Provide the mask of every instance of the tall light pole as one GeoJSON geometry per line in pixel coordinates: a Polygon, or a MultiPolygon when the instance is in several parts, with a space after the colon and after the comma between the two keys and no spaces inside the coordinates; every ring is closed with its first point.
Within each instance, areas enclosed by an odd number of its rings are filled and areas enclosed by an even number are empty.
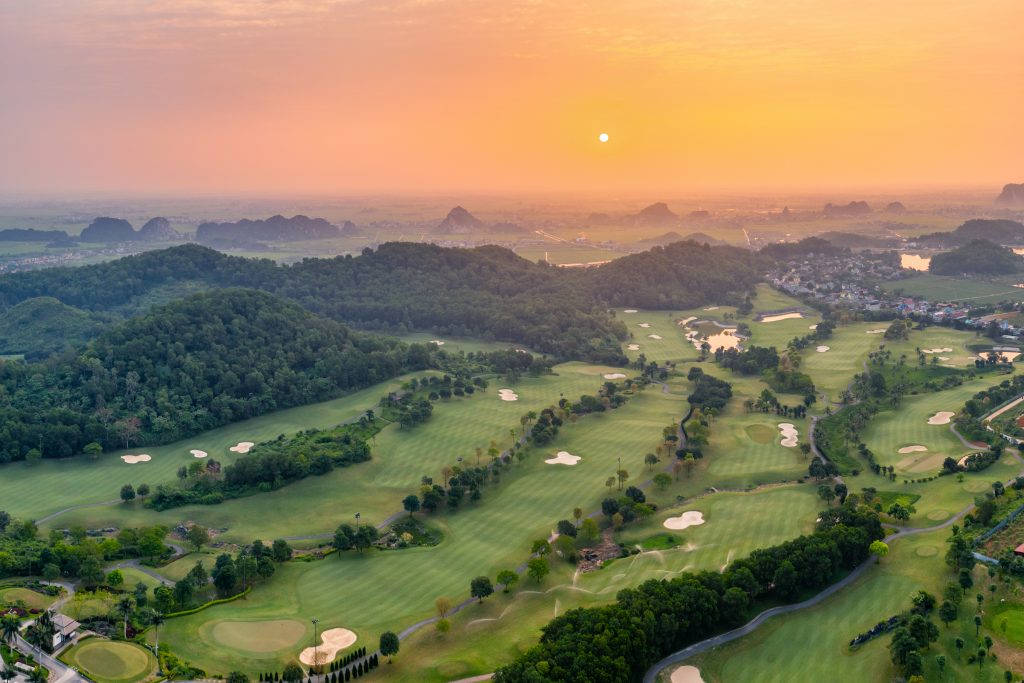
{"type": "Polygon", "coordinates": [[[317,631],[318,619],[314,617],[311,621],[313,625],[314,629],[314,643],[313,647],[314,651],[313,662],[313,666],[314,670],[319,664],[318,653],[318,640],[317,631]]]}

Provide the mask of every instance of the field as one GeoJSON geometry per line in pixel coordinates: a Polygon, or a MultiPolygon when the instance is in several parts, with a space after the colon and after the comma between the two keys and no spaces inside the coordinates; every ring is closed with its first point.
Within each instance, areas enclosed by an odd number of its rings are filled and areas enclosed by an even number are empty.
{"type": "Polygon", "coordinates": [[[919,296],[931,301],[972,301],[978,303],[993,303],[1004,300],[1020,301],[1024,299],[1024,289],[1014,287],[1015,282],[977,279],[966,279],[926,274],[921,274],[906,279],[885,283],[885,289],[892,292],[901,292],[908,296],[919,296]]]}
{"type": "Polygon", "coordinates": [[[130,683],[144,679],[156,666],[155,657],[147,650],[131,643],[110,641],[96,637],[83,640],[62,655],[62,659],[67,663],[82,670],[98,683],[130,683]]]}
{"type": "Polygon", "coordinates": [[[541,246],[525,246],[516,248],[515,252],[521,257],[534,262],[544,260],[556,265],[588,263],[607,261],[624,256],[625,252],[613,251],[592,246],[552,242],[541,246]]]}

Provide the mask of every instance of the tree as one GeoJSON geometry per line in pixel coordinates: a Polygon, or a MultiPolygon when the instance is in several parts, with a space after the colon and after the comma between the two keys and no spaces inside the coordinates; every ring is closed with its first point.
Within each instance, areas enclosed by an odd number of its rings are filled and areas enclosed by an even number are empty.
{"type": "Polygon", "coordinates": [[[901,522],[906,522],[910,516],[910,509],[899,503],[893,503],[887,511],[888,514],[895,519],[901,522]]]}
{"type": "Polygon", "coordinates": [[[952,603],[948,601],[944,601],[940,607],[938,612],[940,620],[948,626],[958,618],[958,611],[956,606],[952,603]]]}
{"type": "Polygon", "coordinates": [[[841,505],[845,503],[848,495],[848,487],[843,483],[836,483],[833,490],[835,494],[838,498],[841,505]]]}
{"type": "Polygon", "coordinates": [[[940,678],[944,678],[944,671],[947,661],[945,656],[940,654],[936,656],[935,660],[938,669],[940,678]]]}
{"type": "Polygon", "coordinates": [[[136,492],[139,497],[143,499],[150,494],[150,488],[148,484],[142,483],[137,487],[136,492]]]}
{"type": "Polygon", "coordinates": [[[980,615],[976,615],[974,618],[974,623],[976,627],[976,636],[978,636],[981,624],[982,624],[982,619],[980,615]]]}
{"type": "Polygon", "coordinates": [[[959,662],[961,652],[965,645],[965,641],[962,638],[958,637],[955,640],[955,646],[957,649],[957,657],[959,662]]]}
{"type": "Polygon", "coordinates": [[[282,539],[276,539],[272,545],[272,554],[275,561],[280,563],[291,559],[292,554],[292,550],[286,540],[282,539]]]}
{"type": "Polygon", "coordinates": [[[447,634],[451,628],[451,623],[448,619],[444,618],[439,618],[435,624],[435,629],[439,634],[443,636],[447,634]]]}
{"type": "Polygon", "coordinates": [[[534,557],[527,562],[527,574],[538,583],[551,572],[547,561],[542,557],[534,557]]]}
{"type": "Polygon", "coordinates": [[[585,547],[596,543],[600,535],[597,521],[589,517],[583,520],[577,537],[580,544],[585,547]]]}
{"type": "Polygon", "coordinates": [[[881,558],[885,557],[889,553],[889,548],[887,544],[879,539],[871,543],[869,547],[869,552],[877,557],[876,562],[880,562],[881,558]]]}
{"type": "Polygon", "coordinates": [[[110,587],[116,588],[123,584],[124,579],[123,574],[120,569],[114,569],[106,575],[106,582],[110,587]]]}
{"type": "Polygon", "coordinates": [[[394,632],[386,631],[380,635],[379,649],[381,654],[387,656],[390,665],[393,656],[399,652],[400,644],[398,636],[394,632]]]}
{"type": "Polygon", "coordinates": [[[501,570],[496,577],[497,583],[503,585],[503,593],[509,593],[511,588],[518,582],[519,576],[515,571],[507,569],[505,570],[501,570]]]}
{"type": "Polygon", "coordinates": [[[411,494],[403,499],[403,508],[409,512],[410,517],[416,512],[420,511],[420,502],[419,497],[413,494],[411,494]]]}
{"type": "Polygon", "coordinates": [[[818,493],[819,497],[829,504],[835,499],[836,495],[833,489],[826,484],[822,484],[818,486],[818,493]]]}
{"type": "Polygon", "coordinates": [[[241,672],[237,671],[231,671],[226,680],[229,683],[249,683],[249,679],[248,676],[241,672]]]}
{"type": "Polygon", "coordinates": [[[102,445],[94,441],[87,444],[83,447],[83,453],[94,460],[98,458],[103,453],[103,449],[102,445]]]}
{"type": "Polygon", "coordinates": [[[209,542],[209,534],[207,529],[195,523],[186,533],[186,540],[195,547],[195,552],[199,552],[203,546],[209,542]]]}
{"type": "Polygon", "coordinates": [[[447,616],[452,606],[449,598],[443,596],[436,599],[435,604],[438,615],[443,618],[447,616]]]}
{"type": "Polygon", "coordinates": [[[13,645],[15,638],[19,632],[20,628],[20,620],[15,614],[4,614],[0,620],[0,639],[9,644],[13,645]]]}
{"type": "Polygon", "coordinates": [[[483,599],[489,596],[493,593],[493,586],[488,576],[478,576],[471,580],[471,597],[477,598],[479,603],[482,603],[483,599]]]}
{"type": "Polygon", "coordinates": [[[967,568],[962,568],[959,573],[958,578],[960,585],[963,589],[965,591],[973,586],[973,579],[971,576],[970,570],[967,568]]]}
{"type": "Polygon", "coordinates": [[[614,487],[616,483],[616,478],[613,476],[606,478],[605,485],[608,489],[610,493],[612,487],[614,487]]]}
{"type": "Polygon", "coordinates": [[[123,618],[124,633],[123,637],[127,640],[127,625],[129,617],[132,613],[135,607],[135,602],[133,597],[128,595],[123,595],[118,602],[117,609],[123,618]]]}
{"type": "Polygon", "coordinates": [[[302,668],[296,662],[289,662],[284,668],[281,674],[281,680],[287,683],[299,683],[303,680],[304,674],[302,668]]]}
{"type": "Polygon", "coordinates": [[[645,465],[647,466],[649,472],[659,462],[659,458],[654,453],[649,453],[645,455],[644,460],[645,465]]]}
{"type": "Polygon", "coordinates": [[[121,487],[120,493],[120,497],[122,501],[126,503],[130,502],[136,498],[136,492],[131,484],[126,484],[121,487]]]}
{"type": "Polygon", "coordinates": [[[661,472],[653,476],[653,481],[659,490],[665,490],[672,482],[672,477],[666,473],[661,472]]]}
{"type": "Polygon", "coordinates": [[[623,469],[619,469],[616,474],[618,485],[618,490],[622,490],[624,484],[629,478],[629,474],[627,470],[623,469]]]}

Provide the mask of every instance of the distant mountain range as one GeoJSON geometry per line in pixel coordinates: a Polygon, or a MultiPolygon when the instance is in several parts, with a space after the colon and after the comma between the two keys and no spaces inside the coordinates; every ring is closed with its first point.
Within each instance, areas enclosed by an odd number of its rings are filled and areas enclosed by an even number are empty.
{"type": "Polygon", "coordinates": [[[108,217],[97,217],[80,234],[79,239],[84,242],[101,243],[136,241],[145,241],[149,242],[181,240],[185,237],[174,230],[167,219],[162,217],[151,218],[137,233],[129,221],[120,218],[108,217]]]}
{"type": "MultiPolygon", "coordinates": [[[[275,215],[269,218],[256,220],[242,219],[236,222],[204,222],[197,227],[196,239],[199,243],[220,245],[233,243],[246,244],[263,241],[280,241],[326,239],[341,236],[342,230],[322,218],[311,218],[304,215],[297,215],[289,218],[279,215],[275,215]]],[[[357,230],[354,224],[345,223],[346,234],[353,234],[357,230]]]]}
{"type": "Polygon", "coordinates": [[[670,231],[658,236],[638,241],[634,246],[649,249],[655,246],[665,246],[677,242],[690,241],[707,244],[713,246],[725,245],[728,243],[701,232],[695,232],[683,235],[675,231],[670,231]]]}
{"type": "Polygon", "coordinates": [[[524,232],[523,228],[513,223],[507,222],[500,222],[490,225],[479,219],[461,205],[453,208],[434,230],[434,234],[447,235],[468,234],[482,232],[507,233],[524,232]]]}
{"type": "Polygon", "coordinates": [[[955,247],[964,245],[974,240],[986,240],[1001,245],[1024,245],[1024,224],[1017,221],[1005,219],[973,219],[967,221],[951,232],[939,232],[919,236],[915,241],[921,244],[939,247],[955,247]]]}
{"type": "Polygon", "coordinates": [[[845,205],[835,205],[831,203],[827,203],[823,209],[823,213],[827,216],[852,216],[863,215],[871,213],[871,207],[864,201],[852,201],[845,205]]]}
{"type": "Polygon", "coordinates": [[[1024,207],[1024,183],[1016,184],[1011,183],[1004,186],[1002,191],[995,201],[996,205],[1003,206],[1024,207]]]}

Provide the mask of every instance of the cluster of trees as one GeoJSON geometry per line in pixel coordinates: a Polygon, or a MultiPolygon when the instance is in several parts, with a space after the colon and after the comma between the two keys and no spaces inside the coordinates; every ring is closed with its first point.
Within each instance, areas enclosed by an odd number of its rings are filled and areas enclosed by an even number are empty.
{"type": "Polygon", "coordinates": [[[1003,448],[1002,444],[998,442],[990,446],[989,450],[975,452],[968,455],[962,460],[963,464],[959,461],[951,457],[947,457],[944,461],[940,475],[954,474],[965,471],[970,472],[974,472],[981,471],[989,467],[999,460],[1003,452],[1003,448]]]}
{"type": "Polygon", "coordinates": [[[168,555],[171,551],[162,541],[169,530],[161,526],[122,529],[115,536],[98,538],[89,536],[84,527],[74,526],[66,536],[62,531],[54,530],[45,538],[40,538],[35,524],[30,520],[13,520],[8,513],[0,511],[0,577],[33,575],[55,580],[62,577],[81,579],[85,585],[99,585],[106,579],[101,565],[108,561],[129,558],[157,559],[168,555]]]}
{"type": "Polygon", "coordinates": [[[496,683],[555,681],[639,681],[650,666],[671,652],[742,622],[754,601],[794,601],[803,590],[814,590],[828,584],[841,572],[857,566],[868,557],[870,543],[884,536],[877,515],[871,511],[849,505],[824,510],[817,532],[771,548],[755,551],[748,558],[731,563],[724,572],[687,573],[669,581],[650,580],[633,589],[620,590],[615,603],[604,607],[573,609],[546,625],[538,645],[495,673],[496,683]]]}
{"type": "Polygon", "coordinates": [[[929,264],[929,272],[941,275],[978,274],[989,275],[998,275],[1019,272],[1024,264],[1024,258],[1016,254],[1010,249],[985,239],[976,239],[952,250],[934,255],[929,264]]]}
{"type": "MultiPolygon", "coordinates": [[[[324,679],[325,683],[343,683],[362,676],[379,666],[379,656],[375,653],[367,657],[366,647],[360,647],[339,660],[331,662],[328,666],[329,670],[324,679]]],[[[260,674],[258,680],[262,683],[302,683],[306,678],[306,674],[300,665],[295,662],[289,662],[281,672],[268,672],[260,674]]],[[[227,683],[248,683],[248,678],[234,671],[227,679],[227,683]]],[[[381,653],[386,655],[383,646],[386,634],[396,635],[387,631],[382,637],[381,653]]],[[[397,643],[394,647],[394,652],[397,653],[397,643]]]]}
{"type": "Polygon", "coordinates": [[[242,456],[222,469],[217,461],[194,462],[190,466],[179,470],[179,484],[159,484],[147,504],[159,511],[190,504],[216,504],[258,491],[267,493],[311,475],[323,475],[336,468],[367,461],[372,457],[368,440],[380,430],[383,422],[370,416],[364,416],[357,422],[338,426],[328,430],[308,429],[287,439],[282,433],[275,440],[259,443],[248,455],[242,456]]]}
{"type": "Polygon", "coordinates": [[[690,381],[694,383],[694,390],[687,399],[692,406],[719,411],[723,409],[732,395],[732,387],[730,383],[707,374],[695,367],[690,370],[687,376],[690,381]]]}
{"type": "Polygon", "coordinates": [[[776,415],[788,417],[801,418],[806,417],[807,408],[813,401],[814,397],[813,392],[804,398],[804,403],[793,406],[782,404],[774,394],[768,389],[763,389],[757,399],[746,399],[743,404],[748,413],[756,411],[764,413],[774,412],[776,415]]]}
{"type": "Polygon", "coordinates": [[[260,539],[241,549],[235,557],[227,553],[218,554],[213,568],[208,571],[201,560],[196,562],[187,575],[171,586],[159,586],[154,589],[154,606],[157,611],[164,614],[193,607],[210,597],[211,586],[220,597],[235,595],[251,587],[259,580],[266,580],[275,575],[277,564],[290,560],[293,551],[285,540],[277,539],[269,548],[260,539]]]}
{"type": "Polygon", "coordinates": [[[986,429],[980,420],[984,415],[1000,405],[1024,393],[1024,375],[1015,375],[1003,380],[999,384],[978,392],[970,399],[966,401],[960,415],[956,418],[956,425],[959,432],[967,438],[971,440],[988,442],[995,438],[994,434],[986,429]]]}
{"type": "Polygon", "coordinates": [[[112,328],[94,341],[82,353],[48,364],[0,363],[0,386],[6,397],[0,409],[0,462],[36,457],[59,458],[78,454],[95,443],[102,451],[139,444],[169,442],[228,423],[280,409],[326,399],[388,379],[406,371],[427,369],[433,362],[431,349],[352,331],[339,323],[319,317],[269,294],[248,290],[226,290],[213,294],[197,294],[112,328]]]}
{"type": "Polygon", "coordinates": [[[331,546],[340,553],[353,549],[360,553],[373,546],[379,537],[379,533],[376,527],[370,524],[358,524],[354,526],[343,522],[335,531],[331,546]]]}
{"type": "Polygon", "coordinates": [[[775,347],[765,347],[751,346],[741,351],[735,348],[725,349],[720,347],[714,352],[715,360],[722,366],[744,375],[750,375],[759,374],[766,370],[778,368],[779,362],[779,355],[775,347]]]}

